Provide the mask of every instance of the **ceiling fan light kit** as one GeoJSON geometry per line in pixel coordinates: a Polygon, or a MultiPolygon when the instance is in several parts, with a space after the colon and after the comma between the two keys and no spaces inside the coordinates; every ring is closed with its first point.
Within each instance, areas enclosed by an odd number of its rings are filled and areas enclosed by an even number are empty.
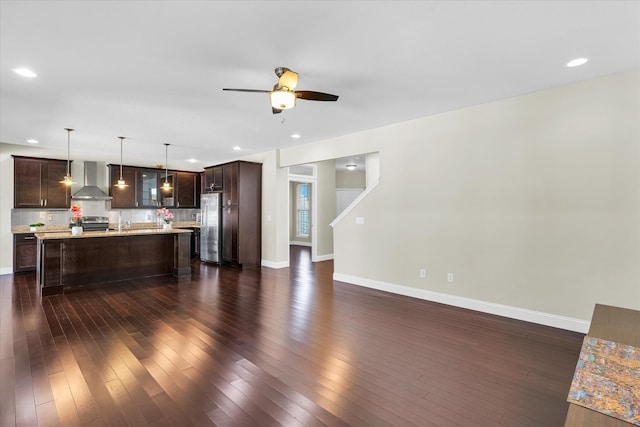
{"type": "Polygon", "coordinates": [[[274,85],[273,90],[247,89],[241,89],[223,88],[224,91],[250,92],[257,93],[269,93],[273,114],[281,113],[283,110],[295,107],[296,103],[296,98],[317,101],[336,101],[340,97],[331,94],[313,91],[293,91],[298,82],[298,73],[295,72],[285,67],[279,67],[275,69],[275,74],[279,77],[278,82],[274,85]]]}
{"type": "Polygon", "coordinates": [[[296,97],[294,93],[289,91],[283,90],[279,90],[273,91],[270,94],[272,108],[277,109],[283,110],[293,108],[295,104],[296,97]]]}

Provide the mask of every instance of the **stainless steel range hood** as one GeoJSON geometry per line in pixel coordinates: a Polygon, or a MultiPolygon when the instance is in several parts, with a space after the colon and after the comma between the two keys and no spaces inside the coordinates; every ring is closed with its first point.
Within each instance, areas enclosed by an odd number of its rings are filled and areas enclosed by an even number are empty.
{"type": "Polygon", "coordinates": [[[112,198],[97,186],[98,182],[98,169],[97,162],[89,161],[84,161],[84,184],[86,185],[76,192],[72,197],[72,199],[81,200],[111,200],[112,198]]]}

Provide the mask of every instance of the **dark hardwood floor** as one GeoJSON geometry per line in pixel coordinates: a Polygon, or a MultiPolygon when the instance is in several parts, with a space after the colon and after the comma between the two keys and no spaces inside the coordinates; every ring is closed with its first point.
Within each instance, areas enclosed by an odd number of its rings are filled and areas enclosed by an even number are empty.
{"type": "Polygon", "coordinates": [[[181,282],[171,277],[145,279],[74,290],[58,296],[40,297],[33,274],[0,275],[0,425],[61,425],[131,425],[344,426],[562,426],[568,406],[566,398],[584,335],[395,295],[332,281],[333,262],[311,263],[308,249],[293,248],[290,269],[227,269],[193,262],[193,279],[181,282]]]}

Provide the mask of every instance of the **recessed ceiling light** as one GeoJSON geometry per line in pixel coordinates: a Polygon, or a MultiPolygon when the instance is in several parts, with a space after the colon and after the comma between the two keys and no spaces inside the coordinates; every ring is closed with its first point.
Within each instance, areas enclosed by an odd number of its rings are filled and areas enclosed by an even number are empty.
{"type": "Polygon", "coordinates": [[[237,151],[241,150],[241,147],[239,146],[234,146],[233,149],[237,151]]]}
{"type": "Polygon", "coordinates": [[[296,139],[297,139],[301,138],[301,135],[297,133],[295,133],[291,135],[290,134],[291,138],[296,139]]]}
{"type": "Polygon", "coordinates": [[[191,163],[195,163],[199,161],[198,160],[193,158],[186,160],[191,163]]]}
{"type": "Polygon", "coordinates": [[[355,164],[348,164],[345,166],[347,170],[352,171],[356,169],[357,167],[357,165],[355,164]]]}
{"type": "Polygon", "coordinates": [[[28,139],[27,142],[31,144],[38,144],[39,142],[38,140],[34,139],[28,139]]]}
{"type": "Polygon", "coordinates": [[[587,58],[577,58],[570,61],[565,65],[568,67],[577,67],[583,65],[589,61],[589,59],[587,58]]]}
{"type": "Polygon", "coordinates": [[[29,77],[34,78],[32,77],[37,77],[37,74],[31,70],[27,68],[14,68],[13,71],[18,74],[25,77],[29,77]]]}

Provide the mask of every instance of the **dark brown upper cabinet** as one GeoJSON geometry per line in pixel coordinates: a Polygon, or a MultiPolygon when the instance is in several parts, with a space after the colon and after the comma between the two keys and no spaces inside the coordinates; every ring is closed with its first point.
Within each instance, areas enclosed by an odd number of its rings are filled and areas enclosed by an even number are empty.
{"type": "Polygon", "coordinates": [[[70,208],[70,188],[60,182],[67,173],[67,160],[48,159],[14,156],[14,208],[70,208]]]}
{"type": "Polygon", "coordinates": [[[174,172],[174,197],[175,207],[180,208],[195,208],[199,207],[200,187],[200,174],[193,172],[174,172]]]}
{"type": "Polygon", "coordinates": [[[202,192],[215,192],[223,190],[223,166],[223,165],[205,168],[204,174],[204,178],[202,192]]]}
{"type": "Polygon", "coordinates": [[[123,177],[129,186],[122,189],[115,186],[120,176],[120,165],[110,165],[110,194],[113,198],[111,208],[157,208],[163,206],[177,208],[198,208],[200,193],[200,174],[196,172],[173,171],[169,170],[167,176],[164,170],[129,166],[123,166],[123,177]],[[168,191],[163,190],[163,185],[166,180],[172,188],[168,191]]]}
{"type": "Polygon", "coordinates": [[[161,192],[159,187],[161,184],[161,175],[160,170],[155,169],[137,168],[137,182],[137,207],[144,208],[156,208],[160,207],[161,201],[161,192]]]}
{"type": "Polygon", "coordinates": [[[133,208],[137,207],[137,187],[136,182],[137,172],[137,168],[129,166],[122,166],[122,176],[128,187],[120,188],[116,186],[116,185],[120,177],[120,165],[109,165],[110,173],[110,181],[109,194],[112,198],[111,203],[111,208],[133,208]]]}

